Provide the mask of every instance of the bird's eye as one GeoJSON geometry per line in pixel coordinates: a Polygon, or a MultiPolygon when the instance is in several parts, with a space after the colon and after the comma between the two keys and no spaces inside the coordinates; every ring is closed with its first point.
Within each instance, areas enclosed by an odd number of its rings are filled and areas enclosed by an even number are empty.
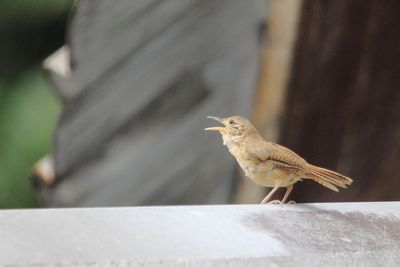
{"type": "Polygon", "coordinates": [[[234,120],[230,120],[229,123],[231,125],[235,124],[234,123],[234,120]]]}

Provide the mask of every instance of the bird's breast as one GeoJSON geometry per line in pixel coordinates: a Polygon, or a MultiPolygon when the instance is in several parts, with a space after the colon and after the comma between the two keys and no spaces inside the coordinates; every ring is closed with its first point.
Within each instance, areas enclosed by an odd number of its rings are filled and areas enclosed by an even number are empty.
{"type": "Polygon", "coordinates": [[[274,187],[277,182],[281,183],[282,187],[292,184],[298,181],[300,177],[294,172],[289,171],[275,166],[272,162],[267,160],[262,162],[256,162],[248,160],[238,160],[239,164],[245,173],[246,176],[256,183],[262,186],[269,187],[274,187]]]}
{"type": "Polygon", "coordinates": [[[268,160],[257,164],[249,165],[248,164],[246,169],[244,169],[246,176],[248,177],[256,183],[263,186],[270,187],[274,187],[277,182],[279,182],[281,187],[285,187],[298,181],[300,178],[297,173],[280,168],[275,166],[272,162],[268,160]]]}
{"type": "Polygon", "coordinates": [[[246,150],[239,146],[227,146],[230,152],[236,159],[238,163],[245,173],[245,175],[258,184],[262,186],[269,187],[274,187],[277,180],[280,182],[282,187],[292,184],[298,181],[300,177],[295,173],[281,168],[277,168],[271,161],[267,160],[261,162],[258,160],[253,158],[248,154],[246,150]]]}

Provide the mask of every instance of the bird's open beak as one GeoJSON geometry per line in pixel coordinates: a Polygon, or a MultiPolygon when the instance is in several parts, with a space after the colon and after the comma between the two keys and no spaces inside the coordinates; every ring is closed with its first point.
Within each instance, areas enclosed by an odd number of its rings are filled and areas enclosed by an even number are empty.
{"type": "MultiPolygon", "coordinates": [[[[218,132],[222,133],[226,131],[226,128],[224,127],[207,127],[209,128],[205,128],[204,130],[209,131],[220,131],[218,132]]],[[[207,118],[215,120],[223,124],[224,124],[221,118],[211,116],[207,116],[207,118]]]]}

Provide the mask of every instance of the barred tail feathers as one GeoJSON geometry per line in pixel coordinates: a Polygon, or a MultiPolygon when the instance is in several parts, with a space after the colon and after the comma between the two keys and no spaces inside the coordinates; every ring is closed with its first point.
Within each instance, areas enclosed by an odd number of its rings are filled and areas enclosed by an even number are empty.
{"type": "Polygon", "coordinates": [[[354,181],[352,179],[348,177],[327,169],[319,167],[309,164],[308,163],[306,167],[305,168],[304,178],[307,178],[312,180],[332,190],[337,192],[339,191],[338,187],[345,188],[347,188],[347,185],[352,185],[350,184],[354,181]]]}

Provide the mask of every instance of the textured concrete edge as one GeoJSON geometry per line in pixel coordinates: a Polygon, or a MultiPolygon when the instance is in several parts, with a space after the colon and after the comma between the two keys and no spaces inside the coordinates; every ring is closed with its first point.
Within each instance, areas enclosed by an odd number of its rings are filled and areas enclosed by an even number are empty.
{"type": "Polygon", "coordinates": [[[227,204],[222,205],[218,204],[214,205],[170,205],[148,206],[127,206],[105,207],[92,207],[50,208],[20,209],[6,209],[0,210],[0,214],[3,213],[38,212],[46,212],[55,211],[60,212],[64,210],[74,212],[74,211],[103,210],[145,209],[178,209],[193,208],[197,209],[218,208],[245,208],[256,209],[260,211],[277,210],[304,211],[311,211],[317,209],[321,211],[328,211],[333,210],[346,212],[347,211],[361,211],[378,213],[392,211],[400,212],[400,201],[383,201],[379,202],[334,202],[312,203],[284,204],[286,205],[270,205],[248,204],[227,204]]]}
{"type": "MultiPolygon", "coordinates": [[[[22,217],[33,218],[38,215],[44,218],[55,218],[51,214],[72,214],[79,216],[85,214],[99,214],[106,218],[110,213],[117,214],[129,211],[129,214],[141,214],[146,210],[154,216],[159,211],[168,214],[170,210],[178,214],[189,212],[191,218],[198,211],[206,211],[211,214],[218,214],[224,221],[231,214],[251,213],[256,220],[251,220],[253,228],[262,234],[276,234],[275,238],[286,241],[285,246],[288,250],[292,248],[295,253],[287,255],[254,256],[254,248],[246,246],[240,248],[239,252],[248,249],[247,255],[240,257],[235,253],[219,256],[211,253],[210,257],[199,258],[195,256],[190,258],[185,254],[178,253],[171,259],[154,260],[158,255],[152,255],[147,259],[135,257],[130,251],[120,258],[113,258],[112,254],[107,256],[103,254],[88,256],[88,260],[77,259],[62,261],[42,259],[43,261],[28,263],[23,260],[17,263],[7,264],[11,260],[6,260],[1,266],[264,266],[268,265],[277,266],[319,266],[323,265],[332,266],[400,266],[400,255],[398,251],[398,246],[382,246],[382,237],[377,231],[381,225],[380,221],[375,219],[374,213],[379,217],[384,214],[393,214],[397,219],[400,212],[400,202],[367,202],[363,203],[323,203],[288,205],[259,205],[171,206],[138,207],[124,208],[89,208],[18,210],[8,210],[0,211],[1,216],[12,225],[9,218],[16,217],[18,222],[22,217]],[[328,225],[325,230],[326,235],[321,235],[321,229],[304,234],[296,233],[299,228],[294,228],[294,239],[279,235],[272,226],[277,222],[288,219],[284,211],[291,211],[290,216],[297,213],[299,219],[304,219],[305,213],[313,213],[324,214],[321,218],[315,217],[317,225],[328,225]],[[328,227],[330,220],[338,220],[344,217],[324,216],[328,214],[351,213],[371,213],[373,224],[379,227],[363,227],[362,221],[367,217],[355,218],[354,225],[348,228],[346,233],[336,233],[336,228],[328,227]],[[366,240],[365,246],[360,246],[360,239],[353,246],[345,242],[339,242],[336,247],[332,247],[330,243],[324,244],[331,250],[327,252],[321,250],[326,239],[348,238],[349,234],[366,240]],[[277,215],[275,220],[268,224],[264,220],[269,213],[277,215]],[[294,245],[298,240],[302,246],[309,244],[312,249],[304,248],[294,245]],[[373,238],[368,238],[368,234],[373,235],[373,238]],[[260,219],[263,223],[258,225],[260,219]],[[132,211],[142,211],[137,213],[132,211]]],[[[386,232],[390,240],[399,241],[397,221],[390,221],[386,232]]],[[[26,235],[21,235],[21,243],[27,243],[26,235]]],[[[210,247],[217,249],[227,243],[221,243],[210,247]]],[[[102,252],[109,251],[107,244],[102,252]]],[[[130,246],[132,241],[128,239],[126,245],[130,246]]],[[[265,244],[265,240],[261,240],[258,245],[265,244]]],[[[16,238],[10,233],[10,240],[16,238]]],[[[345,228],[349,221],[344,220],[345,228]]],[[[93,240],[90,235],[88,240],[93,240]]],[[[229,242],[228,238],[223,242],[229,242]]],[[[214,231],[218,230],[218,226],[214,231]]]]}
{"type": "Polygon", "coordinates": [[[254,267],[275,266],[311,266],[392,266],[400,266],[400,254],[394,250],[392,251],[368,251],[348,254],[338,253],[310,254],[305,254],[301,256],[258,257],[250,258],[199,259],[183,259],[185,258],[170,260],[145,260],[125,259],[103,260],[68,261],[62,262],[35,263],[23,264],[5,264],[0,266],[9,267],[54,267],[52,266],[62,267],[73,266],[78,267],[99,266],[103,267],[148,266],[154,267],[163,266],[191,267],[206,266],[250,266],[254,267]]]}

